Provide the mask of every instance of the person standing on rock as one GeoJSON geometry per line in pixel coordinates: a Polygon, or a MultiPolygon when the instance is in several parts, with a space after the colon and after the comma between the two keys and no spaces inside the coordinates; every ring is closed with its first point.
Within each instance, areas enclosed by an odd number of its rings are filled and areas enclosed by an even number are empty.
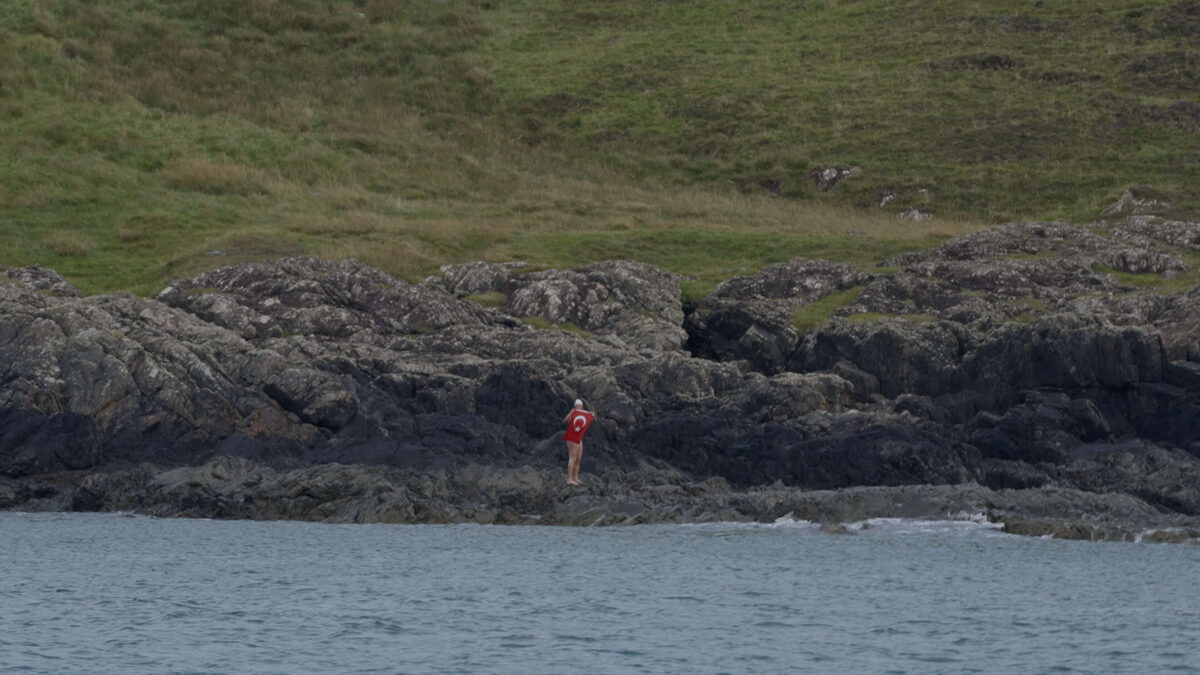
{"type": "Polygon", "coordinates": [[[593,412],[584,410],[582,400],[576,399],[574,403],[574,407],[562,421],[569,426],[563,437],[567,447],[569,458],[567,484],[580,486],[584,484],[579,479],[579,473],[582,455],[582,439],[591,423],[596,419],[593,412]]]}

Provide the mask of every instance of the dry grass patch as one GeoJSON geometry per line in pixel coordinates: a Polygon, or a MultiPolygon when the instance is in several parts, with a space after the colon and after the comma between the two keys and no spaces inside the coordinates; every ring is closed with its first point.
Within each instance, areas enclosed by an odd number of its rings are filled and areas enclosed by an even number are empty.
{"type": "Polygon", "coordinates": [[[139,225],[128,223],[116,226],[115,233],[119,241],[125,244],[131,244],[141,241],[146,237],[147,233],[145,228],[139,225]]]}
{"type": "Polygon", "coordinates": [[[384,231],[388,229],[384,217],[377,213],[362,211],[356,211],[332,216],[308,215],[298,216],[288,225],[288,229],[294,232],[312,235],[337,237],[360,236],[384,231]]]}
{"type": "Polygon", "coordinates": [[[96,247],[95,241],[87,234],[76,230],[60,229],[46,233],[41,240],[42,245],[52,254],[64,257],[74,257],[85,256],[91,253],[96,247]]]}
{"type": "Polygon", "coordinates": [[[166,165],[159,173],[170,187],[181,190],[200,192],[217,195],[247,196],[253,194],[270,194],[271,179],[264,171],[241,164],[222,163],[200,158],[184,158],[166,165]]]}
{"type": "Polygon", "coordinates": [[[380,269],[392,275],[411,281],[416,281],[435,270],[442,264],[444,258],[423,242],[406,239],[379,240],[372,238],[363,239],[320,247],[314,252],[317,256],[334,260],[354,259],[365,265],[380,269]]]}
{"type": "Polygon", "coordinates": [[[366,190],[361,185],[346,185],[325,186],[318,189],[315,196],[318,196],[331,206],[338,209],[349,211],[357,211],[368,210],[376,204],[381,204],[382,200],[376,195],[366,190]]]}
{"type": "Polygon", "coordinates": [[[169,216],[155,213],[153,214],[140,214],[129,218],[115,226],[114,232],[118,241],[124,244],[136,244],[174,225],[169,216]]]}

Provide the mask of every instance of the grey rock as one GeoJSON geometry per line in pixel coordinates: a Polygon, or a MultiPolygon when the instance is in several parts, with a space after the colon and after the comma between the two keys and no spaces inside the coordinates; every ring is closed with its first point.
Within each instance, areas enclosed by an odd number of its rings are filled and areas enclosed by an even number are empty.
{"type": "Polygon", "coordinates": [[[850,524],[869,517],[985,517],[1019,530],[1077,537],[1128,536],[1182,541],[1200,512],[1196,490],[1200,445],[1200,287],[1185,287],[1196,225],[1136,218],[1087,228],[1056,223],[1020,223],[983,231],[892,261],[897,269],[864,274],[851,265],[799,259],[721,284],[709,297],[682,306],[678,277],[641,264],[610,262],[568,270],[530,271],[521,264],[482,263],[446,267],[440,276],[413,285],[355,263],[299,258],[224,268],[174,283],[155,300],[121,294],[85,298],[70,294],[47,269],[5,274],[20,283],[0,284],[0,508],[140,511],[160,515],[370,522],[446,522],[600,524],[794,519],[850,524]],[[600,414],[586,441],[583,490],[566,486],[559,420],[577,396],[600,414]],[[794,313],[839,292],[846,301],[825,324],[796,328],[794,313]],[[496,293],[482,305],[468,297],[496,293]],[[1129,284],[1127,274],[1155,280],[1129,284]]]}
{"type": "Polygon", "coordinates": [[[810,176],[813,180],[817,188],[822,192],[827,192],[833,189],[838,183],[846,178],[861,174],[862,171],[860,167],[819,167],[810,171],[810,176]]]}
{"type": "Polygon", "coordinates": [[[46,292],[56,296],[69,297],[82,297],[81,293],[54,270],[36,264],[18,268],[11,268],[0,266],[0,277],[25,289],[46,292]]]}
{"type": "Polygon", "coordinates": [[[1186,265],[1179,257],[1162,250],[1147,250],[1110,237],[1101,236],[1079,226],[1056,223],[1039,223],[1013,223],[956,238],[933,250],[903,255],[888,263],[892,265],[908,266],[923,262],[956,261],[979,261],[1014,256],[1037,256],[1042,264],[1058,265],[1064,261],[1088,265],[1103,264],[1118,270],[1132,273],[1161,272],[1183,269],[1186,265]]]}
{"type": "Polygon", "coordinates": [[[710,296],[714,299],[740,301],[760,299],[783,300],[793,307],[818,300],[834,292],[846,289],[862,282],[865,276],[852,264],[800,258],[768,266],[756,275],[735,277],[719,284],[710,296]]]}
{"type": "Polygon", "coordinates": [[[442,272],[442,281],[450,292],[456,297],[463,298],[473,295],[492,293],[507,293],[510,286],[509,282],[513,275],[529,270],[528,264],[523,262],[494,263],[486,262],[473,262],[469,263],[443,266],[440,271],[442,272]]]}
{"type": "Polygon", "coordinates": [[[413,285],[351,260],[333,262],[312,258],[290,258],[269,262],[244,264],[220,268],[191,279],[175,281],[157,296],[160,301],[186,310],[206,320],[234,331],[248,339],[294,334],[346,338],[367,330],[387,335],[415,333],[455,325],[485,325],[497,319],[478,305],[452,297],[441,284],[413,285]]]}
{"type": "Polygon", "coordinates": [[[1118,201],[1104,209],[1102,215],[1109,216],[1124,214],[1140,215],[1161,211],[1169,208],[1170,204],[1161,194],[1149,187],[1143,185],[1128,188],[1124,191],[1118,201]]]}
{"type": "Polygon", "coordinates": [[[933,214],[914,208],[908,208],[900,213],[900,219],[905,220],[919,222],[930,220],[933,218],[933,214]]]}
{"type": "Polygon", "coordinates": [[[1193,250],[1200,251],[1200,223],[1180,221],[1166,221],[1151,217],[1132,217],[1112,228],[1115,235],[1140,246],[1151,247],[1151,242],[1193,250]]]}
{"type": "Polygon", "coordinates": [[[672,351],[680,348],[687,336],[682,328],[683,316],[679,286],[680,277],[643,264],[625,261],[608,261],[566,271],[555,270],[525,274],[509,279],[508,312],[519,317],[536,317],[552,324],[572,324],[588,332],[616,336],[635,348],[656,351],[672,351]]]}
{"type": "Polygon", "coordinates": [[[316,431],[295,419],[269,413],[274,407],[269,397],[245,384],[261,358],[271,357],[233,333],[156,302],[122,295],[81,298],[58,298],[4,286],[0,290],[0,312],[4,317],[0,338],[5,384],[0,393],[3,443],[0,452],[0,472],[19,475],[63,469],[88,469],[108,462],[170,457],[175,461],[192,461],[211,455],[222,440],[237,436],[282,449],[304,443],[316,431]]]}

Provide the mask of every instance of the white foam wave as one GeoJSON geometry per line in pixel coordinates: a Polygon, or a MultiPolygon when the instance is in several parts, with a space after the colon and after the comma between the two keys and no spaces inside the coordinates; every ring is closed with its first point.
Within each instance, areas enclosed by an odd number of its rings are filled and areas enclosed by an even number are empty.
{"type": "Polygon", "coordinates": [[[778,518],[771,523],[765,525],[770,528],[776,529],[783,528],[787,528],[810,529],[817,528],[821,525],[815,522],[796,518],[791,514],[787,514],[778,518]]]}
{"type": "Polygon", "coordinates": [[[982,514],[962,514],[952,514],[949,518],[941,519],[874,518],[847,524],[847,529],[853,531],[878,530],[884,532],[900,534],[923,534],[964,533],[985,530],[999,530],[1003,528],[1003,523],[991,522],[982,514]]]}
{"type": "Polygon", "coordinates": [[[998,531],[1003,528],[1003,523],[989,521],[984,513],[959,512],[940,519],[925,519],[882,517],[843,523],[825,523],[801,519],[790,513],[769,522],[723,521],[685,524],[684,527],[718,530],[778,530],[804,532],[815,532],[823,530],[868,534],[873,532],[893,534],[944,534],[998,531]]]}

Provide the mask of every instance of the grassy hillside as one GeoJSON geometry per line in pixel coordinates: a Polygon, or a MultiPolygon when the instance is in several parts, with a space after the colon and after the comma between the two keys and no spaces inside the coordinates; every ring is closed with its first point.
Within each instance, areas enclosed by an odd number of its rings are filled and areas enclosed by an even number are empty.
{"type": "Polygon", "coordinates": [[[1113,1],[1082,3],[1071,0],[983,1],[644,2],[633,0],[586,4],[516,0],[489,14],[498,34],[487,44],[500,92],[524,115],[528,138],[586,150],[635,175],[687,184],[770,186],[789,198],[817,198],[809,173],[814,166],[861,166],[863,174],[837,188],[837,200],[869,207],[886,188],[898,193],[893,209],[908,201],[919,207],[1001,221],[1025,218],[1089,218],[1128,184],[1151,183],[1194,209],[1200,146],[1200,3],[1113,1]]]}
{"type": "Polygon", "coordinates": [[[1020,218],[1089,218],[1130,184],[1151,184],[1194,213],[1200,151],[1200,10],[1194,2],[943,2],[694,2],[514,0],[420,2],[281,0],[14,0],[0,18],[0,265],[51,265],[88,293],[122,289],[152,294],[170,279],[229,262],[300,253],[357,259],[417,279],[449,261],[519,258],[547,266],[618,257],[643,260],[698,277],[700,286],[799,254],[868,263],[996,221],[1020,218]],[[817,166],[862,167],[827,194],[817,191],[807,173],[817,166]],[[910,205],[936,213],[933,220],[913,224],[895,215],[910,205]],[[884,189],[897,195],[884,209],[876,205],[884,189]]]}

